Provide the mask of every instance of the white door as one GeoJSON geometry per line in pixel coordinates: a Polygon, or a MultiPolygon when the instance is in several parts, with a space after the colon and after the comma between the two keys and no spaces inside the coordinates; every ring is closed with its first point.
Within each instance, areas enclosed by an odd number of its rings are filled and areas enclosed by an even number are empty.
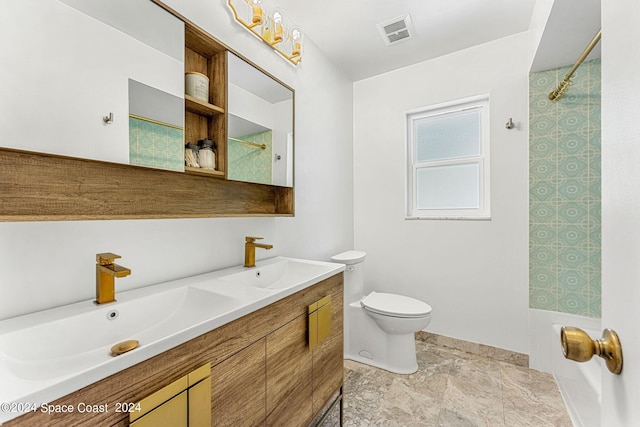
{"type": "Polygon", "coordinates": [[[614,1],[602,0],[602,233],[602,326],[616,330],[622,343],[624,363],[621,375],[614,375],[605,370],[602,374],[602,402],[601,423],[603,427],[630,426],[640,426],[640,46],[640,3],[636,1],[614,1]]]}

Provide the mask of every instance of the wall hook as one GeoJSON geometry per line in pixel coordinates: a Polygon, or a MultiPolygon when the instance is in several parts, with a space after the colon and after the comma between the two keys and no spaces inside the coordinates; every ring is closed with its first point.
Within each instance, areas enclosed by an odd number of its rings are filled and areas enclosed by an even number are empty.
{"type": "Polygon", "coordinates": [[[506,122],[505,127],[507,129],[513,129],[515,127],[515,123],[513,122],[512,118],[509,118],[508,122],[506,122]]]}
{"type": "Polygon", "coordinates": [[[110,112],[108,116],[104,116],[103,119],[103,120],[105,124],[109,124],[113,123],[114,119],[114,116],[112,112],[110,112]]]}

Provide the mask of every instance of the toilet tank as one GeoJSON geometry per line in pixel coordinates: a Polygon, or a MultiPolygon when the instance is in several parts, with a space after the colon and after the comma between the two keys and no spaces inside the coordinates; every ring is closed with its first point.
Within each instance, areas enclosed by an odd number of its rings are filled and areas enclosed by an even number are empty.
{"type": "Polygon", "coordinates": [[[332,256],[331,261],[339,263],[346,264],[346,269],[344,273],[344,300],[345,306],[351,303],[359,301],[362,298],[364,281],[364,260],[366,256],[366,253],[361,251],[352,250],[332,256]]]}

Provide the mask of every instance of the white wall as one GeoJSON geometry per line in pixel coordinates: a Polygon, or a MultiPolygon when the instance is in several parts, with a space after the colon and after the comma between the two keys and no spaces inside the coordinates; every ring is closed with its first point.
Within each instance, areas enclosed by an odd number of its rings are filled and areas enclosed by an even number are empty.
{"type": "Polygon", "coordinates": [[[628,49],[629,41],[640,39],[640,4],[636,2],[612,2],[602,1],[602,225],[602,328],[613,328],[619,335],[623,350],[624,363],[621,375],[612,375],[603,369],[602,384],[602,426],[640,426],[640,341],[638,331],[640,320],[640,272],[638,261],[640,257],[640,226],[638,220],[640,209],[640,193],[638,186],[640,179],[640,104],[637,97],[640,92],[640,53],[638,49],[628,49]]]}
{"type": "Polygon", "coordinates": [[[95,297],[95,253],[110,251],[123,255],[121,264],[133,269],[132,276],[117,280],[116,289],[121,291],[242,263],[244,235],[264,236],[266,242],[275,245],[271,251],[257,251],[257,259],[281,255],[323,259],[353,246],[352,111],[351,81],[332,65],[307,36],[305,41],[303,65],[295,70],[267,47],[231,21],[230,13],[222,1],[199,0],[187,2],[175,0],[167,3],[231,47],[296,89],[295,140],[295,176],[296,216],[292,218],[256,218],[54,222],[0,223],[0,290],[0,319],[95,297]]]}
{"type": "Polygon", "coordinates": [[[402,293],[428,302],[433,307],[433,317],[427,331],[520,352],[527,354],[528,260],[528,80],[531,42],[527,33],[516,35],[357,82],[354,86],[354,123],[355,247],[368,253],[366,268],[366,289],[402,293]],[[404,220],[405,165],[404,113],[410,109],[486,93],[490,94],[491,134],[491,221],[404,220]],[[517,129],[504,129],[510,116],[517,124],[517,129]]]}
{"type": "MultiPolygon", "coordinates": [[[[529,32],[530,48],[534,53],[538,50],[545,28],[553,7],[555,0],[536,0],[529,27],[529,32]]],[[[534,61],[536,55],[532,55],[531,60],[534,61]]]]}

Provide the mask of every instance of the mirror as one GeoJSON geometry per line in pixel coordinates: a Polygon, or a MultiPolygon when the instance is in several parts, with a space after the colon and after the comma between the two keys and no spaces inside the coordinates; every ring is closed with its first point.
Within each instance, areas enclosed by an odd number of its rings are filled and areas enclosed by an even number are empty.
{"type": "MultiPolygon", "coordinates": [[[[184,100],[184,22],[149,0],[32,0],[28,2],[14,2],[0,16],[0,91],[0,125],[3,147],[96,160],[183,171],[184,139],[177,130],[184,124],[184,110],[172,107],[184,100]],[[149,159],[147,154],[158,149],[157,145],[143,145],[143,137],[136,137],[136,148],[132,142],[132,119],[136,126],[135,133],[146,127],[163,128],[176,144],[162,148],[163,153],[172,152],[178,161],[155,157],[149,159]],[[178,111],[179,116],[166,120],[161,113],[144,108],[148,99],[171,99],[171,111],[178,111]],[[113,122],[105,121],[113,113],[113,122]]],[[[228,150],[233,154],[228,179],[284,186],[293,186],[293,91],[229,52],[228,150]]]]}
{"type": "Polygon", "coordinates": [[[3,147],[119,163],[129,163],[129,79],[133,80],[175,96],[183,98],[184,72],[184,23],[148,0],[97,0],[93,1],[71,0],[33,0],[26,2],[13,2],[0,15],[0,69],[0,127],[3,147]],[[114,119],[110,124],[104,121],[111,113],[114,119]]]}
{"type": "Polygon", "coordinates": [[[228,56],[228,142],[227,150],[228,179],[242,181],[293,187],[293,118],[294,98],[292,90],[229,51],[228,56]]]}

